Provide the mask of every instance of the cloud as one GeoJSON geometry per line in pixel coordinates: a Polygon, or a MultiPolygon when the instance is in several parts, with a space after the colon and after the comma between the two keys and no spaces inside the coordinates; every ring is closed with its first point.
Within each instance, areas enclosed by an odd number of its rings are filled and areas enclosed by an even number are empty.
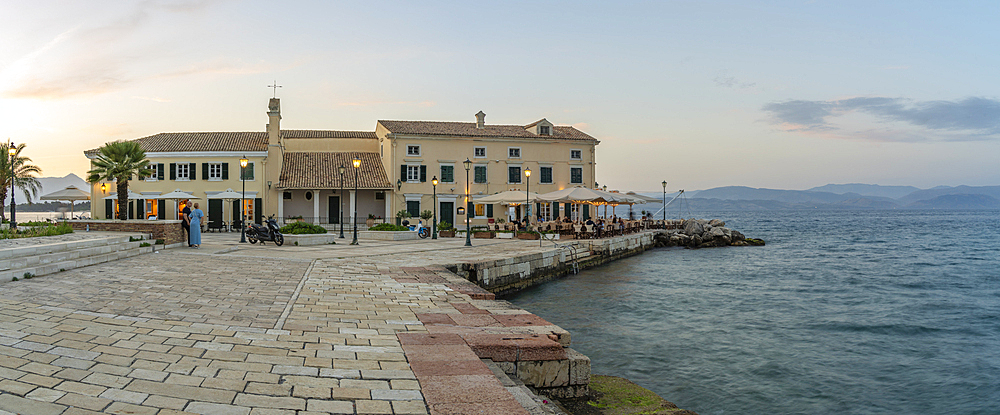
{"type": "Polygon", "coordinates": [[[718,76],[712,80],[718,86],[733,89],[749,89],[755,87],[756,83],[743,82],[732,76],[718,76]]]}
{"type": "Polygon", "coordinates": [[[770,122],[784,131],[814,133],[822,132],[830,136],[878,141],[910,142],[921,141],[967,141],[1000,139],[1000,100],[980,97],[971,97],[956,101],[916,101],[902,98],[886,97],[855,97],[838,100],[820,101],[796,100],[770,103],[763,106],[762,110],[769,114],[770,122]],[[851,128],[846,124],[864,117],[867,127],[851,128]],[[872,123],[880,126],[871,127],[872,123]]]}

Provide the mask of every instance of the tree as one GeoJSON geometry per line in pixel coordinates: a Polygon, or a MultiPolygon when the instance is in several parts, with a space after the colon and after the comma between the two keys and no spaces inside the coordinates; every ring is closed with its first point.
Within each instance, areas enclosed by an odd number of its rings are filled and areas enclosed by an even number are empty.
{"type": "MultiPolygon", "coordinates": [[[[26,145],[22,143],[15,146],[15,154],[13,158],[14,182],[14,186],[21,189],[24,195],[26,203],[30,203],[33,199],[35,195],[41,191],[41,183],[33,176],[41,173],[41,169],[37,166],[30,164],[31,159],[20,155],[26,145]]],[[[0,175],[0,182],[3,186],[0,192],[0,216],[6,221],[6,216],[2,213],[5,206],[6,198],[11,185],[11,158],[8,152],[11,143],[2,143],[0,146],[0,175]]]]}
{"type": "Polygon", "coordinates": [[[94,168],[88,172],[87,181],[92,184],[102,181],[115,181],[118,198],[118,218],[125,221],[128,215],[125,207],[128,203],[128,183],[134,175],[139,179],[150,177],[149,161],[146,157],[145,152],[137,142],[129,141],[114,141],[106,144],[98,149],[98,156],[92,163],[94,168]]]}

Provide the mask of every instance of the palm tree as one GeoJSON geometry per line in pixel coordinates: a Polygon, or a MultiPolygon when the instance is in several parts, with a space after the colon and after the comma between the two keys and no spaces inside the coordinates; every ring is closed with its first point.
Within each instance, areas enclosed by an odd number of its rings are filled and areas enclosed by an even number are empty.
{"type": "Polygon", "coordinates": [[[87,181],[92,184],[102,181],[116,181],[119,211],[118,216],[119,220],[126,220],[128,215],[126,208],[128,201],[128,183],[135,175],[139,180],[150,176],[149,164],[144,151],[138,143],[133,141],[114,141],[106,144],[98,149],[98,156],[92,163],[94,168],[88,172],[87,181]]]}
{"type": "MultiPolygon", "coordinates": [[[[32,201],[35,195],[41,191],[41,183],[33,176],[41,173],[41,169],[37,166],[30,164],[31,158],[21,156],[21,153],[24,149],[26,145],[22,143],[15,146],[15,154],[13,158],[13,168],[14,172],[13,179],[14,186],[21,189],[25,197],[26,202],[32,201]]],[[[12,179],[11,174],[11,158],[8,152],[11,143],[2,143],[0,146],[0,184],[2,184],[2,189],[0,189],[0,216],[6,221],[6,217],[3,213],[8,192],[10,188],[12,179]]]]}

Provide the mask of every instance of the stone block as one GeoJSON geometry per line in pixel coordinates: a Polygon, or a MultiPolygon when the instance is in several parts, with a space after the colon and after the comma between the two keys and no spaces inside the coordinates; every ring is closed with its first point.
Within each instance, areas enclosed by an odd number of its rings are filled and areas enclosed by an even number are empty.
{"type": "Polygon", "coordinates": [[[587,356],[572,349],[566,349],[567,356],[570,363],[570,385],[588,385],[589,383],[591,370],[591,361],[587,356]]]}
{"type": "Polygon", "coordinates": [[[569,360],[550,360],[548,361],[521,361],[517,362],[517,377],[525,384],[540,388],[569,386],[569,360]]]}

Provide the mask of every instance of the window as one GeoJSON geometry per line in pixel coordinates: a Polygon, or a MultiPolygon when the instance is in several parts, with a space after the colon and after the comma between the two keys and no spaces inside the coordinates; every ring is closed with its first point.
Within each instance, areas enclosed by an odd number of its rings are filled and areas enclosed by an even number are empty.
{"type": "Polygon", "coordinates": [[[521,166],[509,166],[508,169],[509,177],[507,182],[513,184],[517,183],[521,183],[521,166]]]}
{"type": "Polygon", "coordinates": [[[207,175],[208,180],[213,180],[217,181],[219,180],[223,180],[222,167],[222,163],[208,163],[208,177],[207,175]]]}
{"type": "Polygon", "coordinates": [[[539,182],[545,184],[549,184],[553,183],[552,178],[552,167],[540,167],[540,173],[539,182]]]}
{"type": "Polygon", "coordinates": [[[540,203],[539,206],[539,210],[538,215],[542,217],[543,219],[548,220],[552,220],[553,218],[552,213],[553,215],[552,207],[553,207],[551,203],[540,203]]]}
{"type": "Polygon", "coordinates": [[[486,205],[482,204],[475,204],[475,216],[479,217],[486,216],[486,205]]]}
{"type": "Polygon", "coordinates": [[[385,200],[386,191],[376,191],[375,194],[375,200],[385,200]]]}
{"type": "Polygon", "coordinates": [[[583,175],[582,168],[578,167],[571,167],[571,183],[576,184],[583,183],[583,175]]]}
{"type": "Polygon", "coordinates": [[[283,192],[283,199],[286,200],[291,200],[292,198],[292,193],[287,191],[283,192]]]}
{"type": "Polygon", "coordinates": [[[487,155],[486,151],[486,147],[474,147],[474,158],[485,158],[487,155]]]}
{"type": "Polygon", "coordinates": [[[409,182],[419,182],[420,178],[420,166],[416,165],[406,165],[406,180],[409,182]]]}
{"type": "Polygon", "coordinates": [[[190,168],[189,164],[185,163],[178,163],[176,166],[176,180],[190,180],[190,168]]]}
{"type": "Polygon", "coordinates": [[[550,135],[550,127],[548,126],[539,126],[539,135],[550,135]]]}
{"type": "Polygon", "coordinates": [[[313,196],[313,194],[311,191],[307,191],[305,194],[305,198],[307,201],[312,200],[313,196]]]}
{"type": "Polygon", "coordinates": [[[254,212],[254,199],[250,198],[246,198],[248,199],[243,199],[243,211],[249,221],[255,217],[254,212]]]}
{"type": "Polygon", "coordinates": [[[508,149],[508,158],[520,158],[521,156],[521,149],[518,147],[511,147],[509,148],[508,149]]]}
{"type": "Polygon", "coordinates": [[[440,174],[440,181],[443,183],[455,183],[454,176],[454,165],[443,165],[439,167],[441,171],[440,174]]]}
{"type": "Polygon", "coordinates": [[[570,152],[570,159],[577,160],[582,160],[582,151],[577,149],[571,149],[570,152]]]}
{"type": "Polygon", "coordinates": [[[407,208],[407,212],[408,212],[411,218],[420,218],[420,201],[407,201],[406,204],[407,208]]]}
{"type": "Polygon", "coordinates": [[[254,163],[251,162],[247,164],[246,168],[241,168],[241,180],[250,181],[254,180],[254,163]]]}
{"type": "Polygon", "coordinates": [[[474,167],[474,183],[487,183],[487,165],[478,165],[474,167]]]}
{"type": "Polygon", "coordinates": [[[150,172],[150,176],[145,179],[145,180],[150,181],[156,181],[161,174],[158,169],[159,164],[149,164],[148,168],[150,172]]]}
{"type": "Polygon", "coordinates": [[[407,155],[410,156],[418,156],[421,154],[420,151],[420,146],[418,145],[407,145],[407,155]]]}

